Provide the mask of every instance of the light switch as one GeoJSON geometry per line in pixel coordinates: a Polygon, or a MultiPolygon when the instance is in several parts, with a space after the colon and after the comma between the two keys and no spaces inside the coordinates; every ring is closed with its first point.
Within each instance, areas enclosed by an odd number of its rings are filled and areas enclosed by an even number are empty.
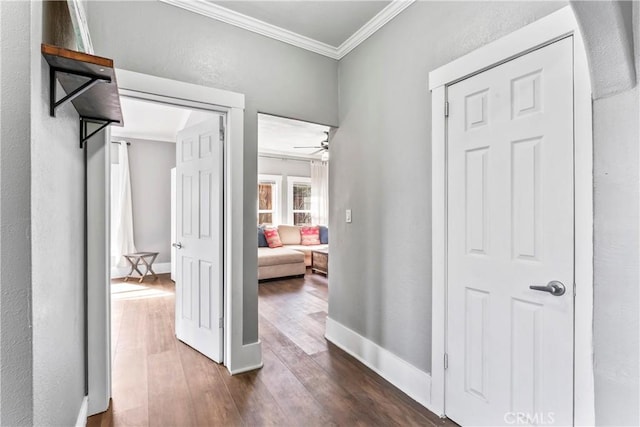
{"type": "Polygon", "coordinates": [[[347,209],[345,213],[346,215],[345,219],[347,224],[352,222],[352,213],[351,209],[347,209]]]}

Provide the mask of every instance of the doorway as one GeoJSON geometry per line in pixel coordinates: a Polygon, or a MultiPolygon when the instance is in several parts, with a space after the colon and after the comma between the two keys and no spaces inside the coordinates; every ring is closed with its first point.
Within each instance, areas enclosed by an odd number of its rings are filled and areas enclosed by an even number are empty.
{"type": "Polygon", "coordinates": [[[572,39],[567,38],[449,86],[447,97],[450,106],[447,124],[448,276],[447,301],[447,415],[461,425],[498,425],[518,416],[533,424],[571,424],[573,407],[573,278],[574,260],[573,130],[572,39]]]}
{"type": "MultiPolygon", "coordinates": [[[[175,318],[175,337],[217,362],[222,363],[223,272],[222,233],[223,144],[222,131],[225,115],[220,113],[122,96],[121,101],[125,125],[111,130],[111,210],[112,308],[114,312],[114,329],[134,300],[165,297],[175,301],[174,310],[168,310],[163,317],[175,318]],[[157,280],[168,273],[171,265],[176,271],[171,271],[175,289],[170,288],[170,280],[157,280]],[[171,177],[174,168],[179,184],[172,193],[171,177]],[[175,228],[176,236],[170,234],[175,228]],[[172,215],[174,205],[176,216],[172,215]]],[[[114,358],[120,348],[119,333],[112,336],[112,352],[114,358]]],[[[137,343],[144,346],[145,340],[139,339],[137,343]]]]}
{"type": "Polygon", "coordinates": [[[328,307],[328,286],[330,271],[328,213],[330,127],[322,125],[263,113],[258,113],[258,173],[257,192],[258,196],[256,218],[258,229],[258,289],[259,321],[261,330],[275,329],[284,334],[304,352],[310,355],[326,349],[324,337],[325,323],[328,307]]]}
{"type": "MultiPolygon", "coordinates": [[[[229,220],[235,216],[242,217],[243,131],[244,95],[155,77],[118,69],[120,95],[124,97],[197,110],[202,110],[225,117],[224,128],[226,132],[223,138],[230,144],[223,154],[224,176],[222,209],[224,221],[229,221],[222,230],[224,271],[222,286],[224,318],[214,323],[223,325],[223,358],[227,369],[232,372],[260,366],[260,345],[243,345],[242,340],[242,239],[237,237],[242,235],[242,223],[229,220]]],[[[108,406],[111,391],[110,334],[111,311],[108,292],[97,288],[88,294],[89,304],[106,310],[106,323],[103,318],[89,321],[89,355],[90,377],[96,386],[89,385],[90,414],[104,411],[108,406]]],[[[106,230],[105,240],[109,239],[108,225],[102,223],[100,218],[90,219],[89,226],[106,230]]],[[[101,172],[106,176],[107,198],[109,193],[109,160],[101,172]]],[[[106,266],[110,262],[107,253],[106,266]]],[[[107,208],[106,222],[109,221],[107,208]]]]}
{"type": "Polygon", "coordinates": [[[176,142],[179,131],[213,117],[216,113],[124,96],[120,99],[126,126],[111,128],[110,152],[111,166],[110,170],[111,190],[111,278],[122,278],[130,272],[130,265],[121,255],[135,250],[158,253],[153,265],[153,272],[160,274],[169,273],[174,254],[170,232],[172,198],[170,184],[170,172],[176,165],[176,142]],[[128,161],[123,162],[123,155],[128,161]]]}
{"type": "Polygon", "coordinates": [[[590,84],[584,47],[571,8],[565,8],[436,70],[429,74],[433,111],[433,284],[432,409],[463,423],[485,424],[538,423],[593,424],[593,376],[591,355],[592,225],[591,121],[590,84]],[[482,143],[482,133],[492,127],[492,137],[482,143]],[[474,422],[467,418],[469,411],[475,411],[474,422]],[[474,277],[469,277],[464,270],[475,271],[474,277]],[[552,95],[544,92],[556,85],[552,95]],[[550,117],[543,116],[562,107],[550,117]]]}

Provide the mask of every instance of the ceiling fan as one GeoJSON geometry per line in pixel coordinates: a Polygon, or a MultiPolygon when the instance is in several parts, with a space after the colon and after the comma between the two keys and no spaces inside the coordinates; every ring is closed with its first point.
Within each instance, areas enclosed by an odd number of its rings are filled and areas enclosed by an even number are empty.
{"type": "Polygon", "coordinates": [[[320,142],[320,146],[295,146],[292,148],[296,149],[300,149],[317,148],[318,150],[310,154],[313,155],[323,152],[328,153],[329,147],[329,133],[328,131],[324,131],[325,135],[326,135],[324,140],[320,142]]]}

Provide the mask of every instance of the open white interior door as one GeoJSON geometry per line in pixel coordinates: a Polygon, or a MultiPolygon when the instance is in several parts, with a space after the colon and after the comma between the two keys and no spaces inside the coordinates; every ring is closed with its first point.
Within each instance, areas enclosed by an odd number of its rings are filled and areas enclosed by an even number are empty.
{"type": "Polygon", "coordinates": [[[176,337],[216,362],[222,362],[223,322],[223,141],[221,133],[222,115],[212,115],[211,119],[183,130],[177,136],[176,177],[177,217],[176,266],[176,337]]]}
{"type": "MultiPolygon", "coordinates": [[[[171,242],[177,242],[177,224],[176,181],[176,169],[175,167],[170,170],[171,184],[171,210],[170,208],[171,216],[171,242]]],[[[176,247],[172,245],[171,250],[170,278],[175,282],[176,278],[176,247]]]]}
{"type": "Polygon", "coordinates": [[[572,38],[566,38],[452,85],[448,88],[449,112],[448,125],[448,270],[446,414],[460,425],[573,425],[574,196],[573,135],[573,97],[572,38]]]}

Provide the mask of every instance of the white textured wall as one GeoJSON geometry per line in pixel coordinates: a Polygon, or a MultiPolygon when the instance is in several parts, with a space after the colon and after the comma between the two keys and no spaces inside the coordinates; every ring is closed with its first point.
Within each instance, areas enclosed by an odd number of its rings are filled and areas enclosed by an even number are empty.
{"type": "Polygon", "coordinates": [[[331,144],[330,180],[333,188],[330,198],[332,240],[331,244],[332,256],[329,316],[428,373],[431,369],[431,241],[430,230],[431,192],[430,173],[431,98],[427,88],[428,72],[550,13],[566,4],[546,2],[416,2],[339,62],[340,95],[340,126],[331,144]],[[353,223],[344,223],[344,212],[348,207],[353,210],[353,223]]]}
{"type": "MultiPolygon", "coordinates": [[[[170,177],[171,168],[176,167],[176,143],[171,143],[139,139],[125,138],[132,143],[129,147],[129,160],[133,211],[134,239],[137,251],[145,251],[160,252],[155,262],[160,263],[170,262],[171,254],[171,236],[170,229],[171,223],[170,210],[171,206],[170,177]]],[[[113,162],[118,164],[117,153],[117,144],[112,144],[113,162]]]]}
{"type": "MultiPolygon", "coordinates": [[[[1,406],[0,425],[74,425],[84,394],[83,352],[82,211],[83,190],[81,152],[77,147],[78,133],[78,117],[69,106],[61,109],[56,119],[48,115],[48,68],[40,53],[40,44],[43,40],[43,20],[53,30],[61,21],[43,19],[43,3],[1,2],[2,96],[1,123],[0,224],[2,228],[0,244],[0,275],[1,315],[0,320],[1,406]]],[[[58,28],[57,35],[66,32],[58,28]]]]}
{"type": "MultiPolygon", "coordinates": [[[[78,145],[78,115],[70,104],[60,107],[55,118],[49,116],[49,67],[39,51],[42,40],[43,3],[34,1],[31,5],[31,192],[33,355],[33,424],[38,425],[74,425],[84,396],[84,300],[83,257],[83,223],[84,189],[83,154],[78,145]]],[[[22,190],[29,193],[28,186],[22,190]]]]}
{"type": "Polygon", "coordinates": [[[256,342],[258,337],[257,300],[257,255],[255,249],[255,210],[257,195],[257,111],[319,123],[337,125],[337,61],[159,2],[105,2],[91,1],[87,7],[89,25],[96,52],[114,59],[116,67],[138,72],[242,93],[246,95],[244,138],[244,250],[243,339],[245,344],[256,342]]]}
{"type": "Polygon", "coordinates": [[[638,367],[640,358],[639,345],[639,289],[640,279],[638,264],[640,258],[639,223],[639,207],[640,177],[638,168],[640,136],[638,128],[640,110],[638,104],[640,93],[637,88],[594,102],[594,347],[596,406],[597,425],[640,425],[638,408],[640,403],[639,384],[640,373],[638,367]]]}
{"type": "Polygon", "coordinates": [[[633,13],[631,1],[592,1],[572,0],[571,5],[579,24],[588,56],[593,97],[596,99],[631,89],[636,85],[636,73],[634,64],[633,33],[633,13]]]}
{"type": "Polygon", "coordinates": [[[31,310],[31,274],[30,207],[29,190],[31,169],[30,164],[30,102],[29,97],[30,61],[29,52],[31,40],[29,33],[30,19],[30,5],[26,2],[0,2],[0,368],[0,425],[29,425],[33,423],[33,410],[31,310]]]}
{"type": "MultiPolygon", "coordinates": [[[[622,426],[636,426],[640,424],[640,259],[640,91],[636,81],[636,87],[593,102],[594,123],[594,365],[596,425],[622,426]]],[[[633,27],[635,31],[635,53],[636,79],[640,68],[640,3],[633,4],[633,27]]],[[[605,89],[612,86],[619,90],[620,85],[614,86],[608,83],[619,79],[607,63],[608,79],[596,93],[606,93],[605,89]]],[[[607,45],[607,38],[601,34],[602,45],[596,45],[592,48],[597,52],[607,45]]],[[[631,5],[627,4],[623,9],[630,19],[631,5]]],[[[598,4],[590,11],[595,15],[600,16],[598,4]]],[[[623,71],[634,64],[619,64],[623,71]]]]}

